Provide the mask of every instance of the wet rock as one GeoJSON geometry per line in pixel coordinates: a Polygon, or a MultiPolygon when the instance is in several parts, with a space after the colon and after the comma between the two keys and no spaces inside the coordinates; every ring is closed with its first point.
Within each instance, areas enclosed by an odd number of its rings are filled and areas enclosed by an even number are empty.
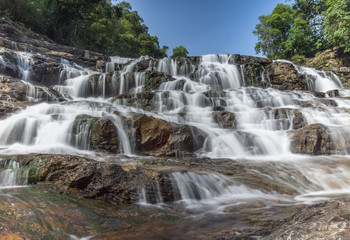
{"type": "Polygon", "coordinates": [[[136,94],[126,93],[116,96],[113,101],[119,104],[133,107],[142,109],[147,111],[151,111],[153,108],[153,101],[154,93],[152,92],[141,92],[136,94]]]}
{"type": "Polygon", "coordinates": [[[340,95],[339,94],[339,90],[337,89],[333,89],[335,90],[330,90],[325,93],[330,97],[339,97],[340,95]]]}
{"type": "Polygon", "coordinates": [[[115,126],[111,120],[107,119],[101,119],[93,122],[91,126],[90,135],[90,146],[92,150],[103,150],[112,153],[118,153],[119,149],[119,143],[118,132],[115,126]]]}
{"type": "Polygon", "coordinates": [[[152,58],[146,58],[148,59],[144,59],[138,62],[137,61],[136,67],[136,71],[140,72],[145,71],[150,67],[151,64],[152,66],[153,60],[152,58]]]}
{"type": "Polygon", "coordinates": [[[110,73],[100,74],[95,74],[90,76],[89,79],[89,92],[90,92],[89,96],[99,97],[103,96],[107,98],[115,96],[120,86],[120,74],[117,72],[108,72],[110,73]]]}
{"type": "Polygon", "coordinates": [[[307,124],[305,119],[304,118],[302,113],[298,110],[294,110],[294,115],[292,123],[293,124],[292,127],[294,129],[299,129],[305,127],[306,125],[307,124]]]}
{"type": "Polygon", "coordinates": [[[312,94],[316,97],[321,98],[325,98],[326,96],[327,95],[323,92],[312,92],[312,94]]]}
{"type": "Polygon", "coordinates": [[[17,78],[15,77],[20,77],[20,72],[17,65],[17,60],[16,55],[9,51],[0,51],[0,73],[5,75],[17,78]]]}
{"type": "Polygon", "coordinates": [[[61,70],[62,68],[62,64],[57,59],[53,59],[49,57],[42,55],[37,55],[37,54],[33,56],[33,61],[31,64],[31,73],[30,80],[33,81],[47,85],[53,85],[58,84],[61,70]]]}
{"type": "Polygon", "coordinates": [[[79,115],[76,119],[72,128],[72,132],[74,136],[72,140],[74,145],[82,149],[89,149],[97,151],[102,151],[112,153],[119,153],[119,143],[118,132],[115,126],[111,120],[106,118],[99,118],[86,115],[79,115]],[[85,140],[88,139],[88,142],[85,140]]]}
{"type": "Polygon", "coordinates": [[[300,75],[297,70],[296,70],[292,64],[283,62],[274,62],[267,66],[267,68],[271,85],[271,87],[276,88],[280,90],[301,90],[306,89],[306,83],[304,77],[305,76],[300,75]]]}
{"type": "Polygon", "coordinates": [[[215,111],[211,114],[213,114],[213,118],[215,122],[219,124],[221,127],[231,129],[236,129],[236,125],[237,125],[236,121],[236,117],[234,113],[227,111],[215,111]]]}
{"type": "Polygon", "coordinates": [[[185,125],[181,125],[167,122],[163,120],[148,116],[143,115],[134,120],[134,133],[135,131],[137,149],[143,153],[155,156],[165,155],[167,156],[184,155],[182,154],[188,155],[197,150],[201,147],[204,140],[201,135],[200,131],[192,127],[185,125]],[[195,141],[195,132],[197,136],[195,141]]]}
{"type": "Polygon", "coordinates": [[[322,99],[318,100],[321,101],[319,102],[327,106],[333,107],[337,107],[338,105],[336,101],[332,99],[329,99],[325,98],[327,99],[322,99]]]}
{"type": "Polygon", "coordinates": [[[82,66],[91,67],[91,68],[96,67],[96,61],[99,60],[108,61],[108,57],[104,55],[97,53],[73,47],[66,46],[55,43],[44,35],[37,34],[21,25],[13,22],[7,19],[2,18],[0,21],[0,46],[18,51],[33,52],[44,54],[53,58],[55,58],[59,61],[62,57],[63,58],[76,63],[82,66]]]}
{"type": "Polygon", "coordinates": [[[333,200],[326,202],[319,203],[308,206],[305,207],[292,216],[281,221],[274,223],[275,227],[272,229],[272,233],[260,239],[269,240],[282,240],[286,239],[297,240],[306,240],[337,239],[348,239],[350,235],[350,228],[348,221],[350,214],[349,210],[350,200],[348,199],[342,199],[338,200],[333,200]]]}
{"type": "Polygon", "coordinates": [[[334,141],[331,136],[332,136],[331,131],[325,126],[321,124],[312,124],[300,129],[295,131],[292,137],[291,144],[291,151],[294,153],[305,154],[316,155],[331,154],[336,148],[334,141]]]}
{"type": "Polygon", "coordinates": [[[257,57],[252,56],[240,55],[238,64],[259,64],[263,66],[266,66],[272,63],[272,60],[267,58],[257,57]]]}
{"type": "Polygon", "coordinates": [[[266,75],[267,73],[265,69],[261,64],[255,63],[249,63],[244,65],[244,75],[245,85],[248,86],[260,87],[264,88],[269,86],[268,78],[266,75]]]}
{"type": "Polygon", "coordinates": [[[164,73],[157,72],[153,71],[148,71],[147,73],[146,71],[145,81],[145,85],[144,90],[147,91],[153,91],[157,90],[162,83],[170,81],[175,80],[173,77],[164,73]]]}

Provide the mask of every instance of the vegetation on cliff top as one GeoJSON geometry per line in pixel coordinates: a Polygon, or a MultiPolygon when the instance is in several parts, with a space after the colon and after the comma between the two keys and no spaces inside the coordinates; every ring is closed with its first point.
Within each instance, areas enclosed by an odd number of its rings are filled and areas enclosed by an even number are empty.
{"type": "Polygon", "coordinates": [[[317,53],[329,48],[336,46],[342,47],[346,51],[350,51],[350,2],[346,0],[293,0],[292,5],[278,4],[270,15],[259,17],[260,23],[256,25],[255,31],[253,33],[259,37],[255,47],[256,53],[261,53],[273,59],[283,58],[290,59],[301,57],[313,57],[317,53]]]}
{"type": "Polygon", "coordinates": [[[143,20],[136,11],[132,11],[131,5],[126,2],[121,2],[113,5],[111,0],[0,0],[0,16],[22,23],[36,32],[46,35],[56,42],[107,54],[131,57],[137,57],[143,55],[147,55],[155,57],[165,57],[168,47],[164,46],[160,49],[158,38],[149,34],[148,29],[143,20]]]}

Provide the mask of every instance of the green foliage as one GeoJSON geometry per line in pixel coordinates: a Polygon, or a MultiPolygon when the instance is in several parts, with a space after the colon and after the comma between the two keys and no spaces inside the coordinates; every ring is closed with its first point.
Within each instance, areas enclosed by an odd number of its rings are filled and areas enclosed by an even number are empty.
{"type": "Polygon", "coordinates": [[[328,8],[325,12],[325,21],[324,25],[325,27],[325,31],[327,35],[327,39],[332,45],[337,46],[344,48],[346,52],[350,52],[350,2],[347,0],[327,0],[327,4],[328,8]]]}
{"type": "Polygon", "coordinates": [[[257,53],[262,53],[266,55],[275,59],[278,58],[282,58],[289,55],[290,50],[292,46],[290,41],[288,41],[289,32],[292,27],[295,15],[295,11],[290,6],[282,4],[278,4],[273,11],[271,15],[265,16],[260,16],[259,19],[261,23],[257,25],[255,30],[253,33],[258,36],[258,42],[256,45],[255,49],[257,53]]]}
{"type": "Polygon", "coordinates": [[[295,0],[293,5],[278,4],[270,15],[259,17],[260,23],[256,25],[255,31],[253,33],[259,37],[255,47],[256,53],[261,53],[273,59],[282,58],[290,59],[295,55],[310,57],[314,56],[317,52],[325,50],[329,45],[326,40],[323,28],[324,18],[322,14],[326,7],[325,0],[295,0]]]}
{"type": "Polygon", "coordinates": [[[166,56],[166,52],[164,48],[160,48],[158,38],[149,34],[148,29],[143,20],[136,11],[132,11],[131,5],[126,2],[121,2],[116,5],[112,4],[111,0],[0,0],[0,15],[15,21],[20,22],[34,31],[45,35],[57,42],[95,51],[107,54],[133,57],[137,57],[141,55],[147,55],[155,57],[162,57],[166,56]]]}
{"type": "Polygon", "coordinates": [[[180,57],[187,57],[188,52],[186,48],[182,46],[177,47],[173,48],[173,56],[172,54],[171,58],[175,59],[173,58],[180,57]]]}

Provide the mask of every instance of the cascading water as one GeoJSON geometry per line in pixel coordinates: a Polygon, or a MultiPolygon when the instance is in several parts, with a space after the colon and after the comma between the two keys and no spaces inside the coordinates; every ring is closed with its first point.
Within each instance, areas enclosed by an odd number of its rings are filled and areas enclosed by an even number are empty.
{"type": "MultiPolygon", "coordinates": [[[[282,201],[282,197],[272,193],[265,193],[259,190],[252,189],[242,184],[237,183],[231,179],[220,174],[201,173],[201,174],[190,172],[175,172],[168,175],[172,189],[172,197],[173,202],[180,204],[191,210],[207,208],[217,211],[222,211],[229,205],[239,204],[243,201],[249,199],[252,201],[259,199],[267,199],[274,200],[278,198],[282,201]]],[[[154,181],[156,182],[147,189],[143,188],[139,189],[139,204],[146,204],[154,203],[162,205],[164,204],[161,187],[158,181],[154,181]]]]}
{"type": "MultiPolygon", "coordinates": [[[[271,88],[245,87],[246,81],[244,75],[245,67],[236,63],[235,55],[206,55],[196,60],[182,59],[162,59],[158,60],[147,57],[136,59],[113,57],[107,62],[103,73],[83,68],[66,60],[61,61],[62,70],[54,88],[66,98],[67,102],[44,103],[29,107],[0,122],[0,154],[33,153],[94,154],[90,141],[92,121],[96,119],[108,119],[114,126],[119,138],[120,149],[119,153],[129,155],[135,154],[135,142],[125,127],[123,119],[133,114],[144,114],[173,123],[189,126],[200,130],[203,138],[202,144],[195,153],[198,157],[269,160],[294,159],[300,157],[290,153],[291,131],[297,128],[296,125],[322,124],[328,127],[332,138],[345,143],[350,133],[350,116],[347,111],[350,101],[346,97],[350,95],[348,91],[343,89],[339,79],[330,73],[319,72],[313,69],[297,67],[299,73],[305,76],[308,82],[309,90],[324,92],[337,89],[341,98],[325,94],[322,98],[315,97],[315,93],[303,91],[282,91],[271,88]],[[148,96],[152,96],[152,105],[148,109],[138,108],[122,98],[126,95],[135,95],[148,91],[148,96]],[[160,76],[155,88],[150,88],[147,73],[158,72],[171,76],[166,80],[160,76]],[[82,120],[81,116],[86,116],[86,120],[82,120]],[[115,99],[109,97],[121,96],[115,99]],[[297,120],[302,115],[302,121],[297,120]]],[[[208,175],[189,173],[175,173],[171,175],[173,187],[178,193],[174,198],[192,207],[199,202],[218,201],[235,198],[263,197],[268,194],[246,187],[242,184],[233,182],[220,175],[208,175]]],[[[30,81],[30,66],[28,58],[19,58],[18,64],[23,81],[30,81]]],[[[141,189],[139,194],[142,203],[149,202],[146,189],[141,189]]],[[[314,190],[321,191],[322,187],[317,188],[297,191],[301,194],[308,194],[314,190]]],[[[347,146],[334,153],[348,155],[350,150],[347,146]]],[[[267,84],[266,71],[264,68],[259,79],[267,84]]],[[[162,195],[154,195],[152,202],[162,203],[162,195]]],[[[151,188],[156,192],[163,186],[156,182],[151,188]]],[[[39,99],[38,93],[32,89],[31,98],[39,99]]],[[[310,176],[310,172],[302,172],[306,176],[310,176]]]]}
{"type": "Polygon", "coordinates": [[[3,169],[0,173],[0,189],[9,188],[22,187],[27,185],[28,183],[28,177],[31,171],[35,170],[34,169],[28,168],[21,168],[19,164],[20,163],[18,163],[14,161],[8,161],[2,162],[5,160],[1,159],[0,160],[1,168],[4,168],[3,169]]]}

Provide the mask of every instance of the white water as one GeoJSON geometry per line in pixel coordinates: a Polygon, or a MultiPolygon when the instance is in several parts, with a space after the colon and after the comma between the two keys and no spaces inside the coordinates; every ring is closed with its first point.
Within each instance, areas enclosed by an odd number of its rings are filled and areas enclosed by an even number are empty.
{"type": "MultiPolygon", "coordinates": [[[[28,181],[28,179],[29,169],[21,169],[18,162],[12,161],[11,161],[4,165],[4,170],[0,172],[0,189],[11,188],[22,187],[27,185],[28,181]]],[[[1,158],[0,161],[4,161],[1,158]]]]}
{"type": "MultiPolygon", "coordinates": [[[[236,64],[233,55],[209,55],[201,57],[196,66],[186,59],[178,61],[167,59],[157,60],[146,57],[131,59],[115,57],[105,66],[106,73],[94,72],[62,59],[62,69],[56,88],[68,101],[64,103],[44,103],[29,107],[0,122],[0,154],[51,153],[94,155],[89,146],[89,126],[81,127],[78,134],[74,134],[72,128],[77,117],[84,114],[93,117],[110,119],[116,127],[120,141],[120,153],[127,155],[137,154],[134,139],[129,139],[122,118],[133,112],[146,114],[175,123],[188,125],[199,130],[205,139],[196,154],[199,157],[266,160],[288,161],[300,158],[290,152],[290,135],[296,115],[301,112],[306,125],[314,123],[325,124],[330,130],[331,136],[338,145],[343,146],[334,153],[348,155],[350,150],[345,144],[350,134],[350,116],[348,112],[350,101],[345,97],[350,96],[349,91],[343,88],[338,78],[330,73],[319,72],[313,69],[295,66],[300,74],[304,74],[308,80],[310,90],[324,92],[338,88],[341,98],[327,96],[323,99],[315,97],[313,93],[302,91],[281,91],[269,88],[244,87],[244,67],[236,64]],[[153,91],[153,111],[147,111],[129,106],[126,100],[112,101],[109,97],[124,93],[135,94],[144,91],[146,82],[146,72],[136,72],[141,61],[148,61],[147,70],[155,70],[171,75],[175,80],[163,83],[153,91]],[[224,112],[234,115],[235,125],[229,129],[222,128],[222,123],[215,121],[214,115],[224,112]]],[[[215,202],[228,202],[251,198],[261,198],[274,195],[250,188],[217,175],[202,175],[174,173],[171,177],[179,190],[178,200],[190,208],[196,205],[211,205],[215,202]],[[197,185],[199,197],[189,188],[186,182],[193,182],[197,185]]],[[[300,188],[296,187],[302,198],[316,193],[349,191],[343,179],[347,177],[348,169],[339,167],[334,173],[315,168],[312,172],[299,170],[310,182],[313,187],[300,188]],[[332,184],[327,184],[327,179],[320,179],[320,175],[328,176],[344,183],[336,187],[332,184]]],[[[18,64],[23,82],[30,82],[30,55],[19,55],[18,64]]],[[[34,101],[44,98],[37,92],[40,88],[30,85],[27,98],[34,101]]],[[[147,203],[147,192],[140,189],[140,202],[147,203]]],[[[161,186],[156,182],[152,189],[157,192],[161,186]]],[[[162,203],[162,195],[156,195],[156,202],[162,203]]],[[[261,71],[262,81],[268,81],[264,77],[266,73],[261,71]]],[[[40,92],[47,92],[44,87],[40,92]]]]}

